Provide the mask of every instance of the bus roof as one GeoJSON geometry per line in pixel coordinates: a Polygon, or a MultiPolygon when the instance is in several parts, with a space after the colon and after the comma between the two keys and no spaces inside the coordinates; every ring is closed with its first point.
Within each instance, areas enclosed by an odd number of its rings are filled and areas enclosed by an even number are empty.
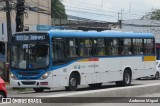
{"type": "Polygon", "coordinates": [[[64,31],[60,30],[62,31],[52,31],[52,30],[48,32],[49,34],[49,36],[54,37],[78,37],[76,38],[82,37],[86,38],[91,37],[96,37],[94,38],[98,37],[105,38],[103,37],[108,37],[113,38],[111,37],[124,38],[154,38],[154,35],[151,33],[139,33],[127,32],[107,31],[98,32],[88,31],[84,32],[86,31],[75,31],[77,30],[73,31],[75,30],[64,31]]]}
{"type": "Polygon", "coordinates": [[[43,32],[40,31],[36,32],[25,32],[15,33],[18,34],[23,34],[30,33],[28,34],[36,33],[48,33],[50,37],[70,37],[70,38],[74,37],[81,38],[79,37],[88,38],[94,37],[93,38],[99,37],[103,38],[105,37],[114,38],[112,37],[121,38],[154,38],[154,35],[151,33],[137,33],[129,32],[113,31],[105,31],[99,32],[93,31],[89,31],[73,30],[51,30],[47,32],[43,31],[43,32]]]}

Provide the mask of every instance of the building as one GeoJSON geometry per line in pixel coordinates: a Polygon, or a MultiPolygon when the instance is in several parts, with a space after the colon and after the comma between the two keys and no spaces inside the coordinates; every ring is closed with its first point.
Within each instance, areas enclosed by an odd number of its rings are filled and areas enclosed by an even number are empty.
{"type": "MultiPolygon", "coordinates": [[[[51,25],[51,15],[39,13],[34,12],[27,10],[26,11],[26,12],[24,16],[24,24],[25,26],[34,25],[51,25]]],[[[31,7],[37,7],[45,10],[50,12],[51,10],[51,0],[25,0],[25,5],[31,7]]],[[[0,22],[6,22],[6,13],[4,11],[0,11],[0,22]]],[[[15,23],[16,12],[13,10],[11,13],[12,23],[15,23]]]]}
{"type": "MultiPolygon", "coordinates": [[[[49,14],[39,13],[31,11],[28,9],[25,10],[24,19],[24,30],[27,31],[35,31],[37,27],[35,26],[42,25],[51,25],[51,15],[49,14]]],[[[1,70],[4,70],[6,61],[7,61],[7,43],[8,39],[7,35],[7,31],[6,16],[6,12],[4,11],[0,11],[0,76],[2,76],[3,71],[1,70]]],[[[25,0],[25,6],[38,9],[46,10],[48,13],[51,12],[51,0],[25,0]]],[[[11,17],[12,33],[13,35],[16,31],[16,20],[15,22],[16,15],[16,11],[14,10],[11,11],[11,17]]],[[[0,8],[2,8],[5,3],[6,2],[0,2],[0,8]]]]}

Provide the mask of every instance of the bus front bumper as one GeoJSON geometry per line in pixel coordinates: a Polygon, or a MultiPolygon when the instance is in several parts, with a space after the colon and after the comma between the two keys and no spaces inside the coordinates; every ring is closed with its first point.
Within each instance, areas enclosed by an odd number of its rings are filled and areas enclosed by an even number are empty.
{"type": "Polygon", "coordinates": [[[16,80],[10,79],[10,86],[14,88],[51,88],[52,87],[51,83],[52,84],[50,81],[52,80],[49,81],[49,79],[43,80],[16,80]]]}

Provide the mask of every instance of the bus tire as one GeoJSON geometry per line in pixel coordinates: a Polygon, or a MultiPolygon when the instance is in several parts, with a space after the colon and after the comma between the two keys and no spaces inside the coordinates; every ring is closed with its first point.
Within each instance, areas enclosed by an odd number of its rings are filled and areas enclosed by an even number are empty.
{"type": "Polygon", "coordinates": [[[6,94],[2,91],[0,91],[0,98],[7,98],[6,94]]]}
{"type": "Polygon", "coordinates": [[[100,88],[102,85],[102,83],[97,83],[95,84],[89,84],[89,87],[92,88],[100,88]]]}
{"type": "Polygon", "coordinates": [[[73,72],[70,76],[69,81],[69,86],[68,86],[64,88],[68,91],[76,91],[78,86],[78,79],[76,74],[74,73],[73,72]]]}
{"type": "Polygon", "coordinates": [[[141,80],[141,78],[137,78],[136,80],[141,80]]]}
{"type": "Polygon", "coordinates": [[[159,78],[159,72],[156,72],[154,79],[153,77],[154,80],[158,80],[159,78]]]}
{"type": "Polygon", "coordinates": [[[116,85],[119,86],[127,86],[131,85],[131,80],[132,78],[131,73],[129,69],[125,69],[123,76],[123,81],[116,81],[116,85]]]}
{"type": "Polygon", "coordinates": [[[44,90],[44,88],[34,88],[32,89],[36,92],[43,92],[44,90]]]}

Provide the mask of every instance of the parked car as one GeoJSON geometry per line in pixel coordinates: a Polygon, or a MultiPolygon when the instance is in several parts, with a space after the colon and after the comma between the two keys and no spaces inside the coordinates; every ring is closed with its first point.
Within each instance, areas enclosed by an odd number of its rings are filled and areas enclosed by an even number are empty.
{"type": "Polygon", "coordinates": [[[160,60],[156,60],[156,74],[151,76],[147,77],[138,78],[137,80],[143,79],[147,79],[145,78],[149,79],[147,78],[157,80],[160,78],[160,60]]]}
{"type": "Polygon", "coordinates": [[[160,75],[160,60],[156,60],[156,73],[154,78],[152,79],[159,79],[160,75]]]}
{"type": "Polygon", "coordinates": [[[0,77],[0,98],[6,98],[7,96],[7,91],[4,80],[0,77]]]}

